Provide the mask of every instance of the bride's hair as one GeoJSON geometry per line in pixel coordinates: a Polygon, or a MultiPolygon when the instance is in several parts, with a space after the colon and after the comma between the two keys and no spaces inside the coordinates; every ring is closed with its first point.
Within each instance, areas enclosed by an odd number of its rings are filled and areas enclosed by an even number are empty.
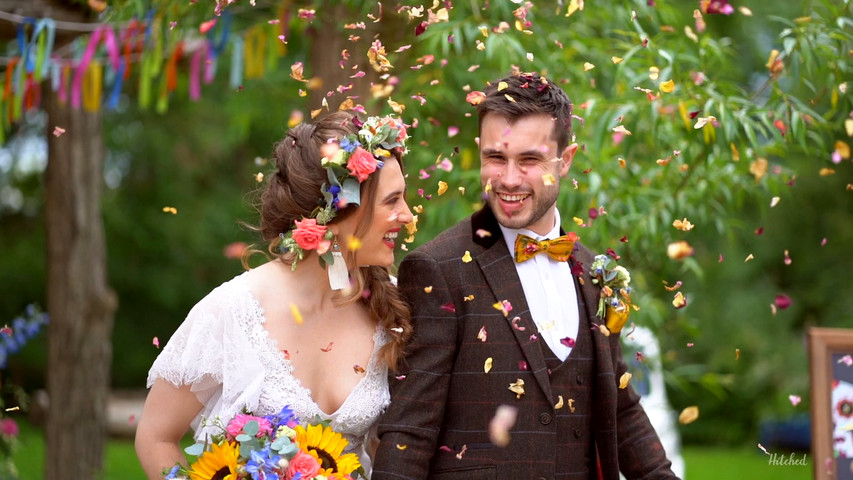
{"type": "MultiPolygon", "coordinates": [[[[279,252],[280,234],[294,228],[294,221],[309,217],[318,206],[327,204],[322,194],[322,186],[329,183],[326,169],[320,163],[322,146],[330,140],[357,133],[358,129],[353,122],[355,115],[349,112],[336,112],[323,117],[312,124],[304,123],[291,128],[284,139],[277,143],[274,150],[275,174],[269,178],[260,200],[261,220],[259,230],[270,254],[289,265],[296,261],[295,254],[289,251],[279,252]]],[[[351,270],[354,282],[353,288],[341,290],[346,293],[337,300],[342,304],[362,301],[392,339],[381,348],[380,354],[392,370],[396,370],[412,332],[409,309],[405,301],[391,281],[388,268],[379,266],[364,266],[351,270]]],[[[379,174],[371,174],[361,184],[361,206],[350,205],[336,212],[332,224],[358,212],[362,214],[354,232],[357,238],[371,227],[379,174]]],[[[355,251],[349,251],[345,260],[348,265],[355,265],[355,251]]],[[[245,252],[243,263],[248,269],[248,256],[259,251],[255,249],[245,252]]],[[[402,165],[401,153],[394,148],[392,157],[402,165]]],[[[311,257],[302,261],[317,261],[311,257]]],[[[307,252],[312,257],[317,253],[307,252]]]]}

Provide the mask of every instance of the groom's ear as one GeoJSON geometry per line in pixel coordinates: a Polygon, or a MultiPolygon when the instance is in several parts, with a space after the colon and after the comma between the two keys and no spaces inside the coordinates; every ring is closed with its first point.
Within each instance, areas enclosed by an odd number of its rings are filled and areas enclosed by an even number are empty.
{"type": "Polygon", "coordinates": [[[578,144],[572,143],[565,148],[562,153],[560,157],[560,161],[561,163],[559,173],[561,177],[567,174],[572,164],[574,156],[578,148],[578,144]]]}

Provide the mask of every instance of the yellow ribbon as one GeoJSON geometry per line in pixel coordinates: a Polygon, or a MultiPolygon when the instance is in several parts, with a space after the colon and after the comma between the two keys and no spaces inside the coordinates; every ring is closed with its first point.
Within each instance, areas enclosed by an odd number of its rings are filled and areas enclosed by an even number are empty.
{"type": "Polygon", "coordinates": [[[93,113],[100,110],[103,88],[103,67],[101,63],[96,60],[92,60],[86,70],[84,75],[82,89],[82,103],[85,110],[93,113]]]}

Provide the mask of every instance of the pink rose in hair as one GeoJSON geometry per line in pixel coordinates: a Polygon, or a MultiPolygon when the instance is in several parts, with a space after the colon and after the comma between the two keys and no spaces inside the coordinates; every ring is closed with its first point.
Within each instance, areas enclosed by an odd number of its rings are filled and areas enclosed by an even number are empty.
{"type": "Polygon", "coordinates": [[[17,424],[13,419],[9,418],[2,418],[0,421],[0,435],[10,437],[14,437],[18,436],[19,432],[19,428],[17,424]]]}
{"type": "Polygon", "coordinates": [[[327,229],[325,225],[318,225],[316,219],[311,218],[300,221],[298,220],[295,221],[296,228],[293,233],[292,237],[299,247],[305,250],[311,250],[316,249],[324,242],[324,238],[327,229]]]}
{"type": "Polygon", "coordinates": [[[320,465],[314,457],[300,450],[293,459],[291,459],[287,469],[285,479],[294,479],[298,474],[302,474],[300,478],[313,478],[320,472],[320,465]]]}
{"type": "Polygon", "coordinates": [[[375,171],[377,167],[377,162],[373,155],[365,149],[357,147],[350,157],[347,163],[347,168],[353,176],[357,178],[360,183],[367,179],[369,175],[375,171]]]}
{"type": "Polygon", "coordinates": [[[233,439],[240,434],[243,433],[243,429],[246,424],[252,421],[258,422],[259,428],[256,437],[261,438],[266,435],[271,435],[272,431],[272,427],[269,421],[262,417],[242,414],[238,414],[230,421],[226,427],[227,435],[229,439],[233,439]]]}

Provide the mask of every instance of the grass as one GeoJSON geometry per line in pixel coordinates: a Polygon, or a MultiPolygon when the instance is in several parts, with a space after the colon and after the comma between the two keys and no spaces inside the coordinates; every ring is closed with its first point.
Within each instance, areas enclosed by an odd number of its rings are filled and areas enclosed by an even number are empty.
{"type": "MultiPolygon", "coordinates": [[[[768,456],[755,447],[715,447],[685,446],[682,453],[686,464],[685,480],[746,479],[805,480],[812,478],[811,456],[807,454],[807,466],[794,465],[788,466],[770,465],[768,456]]],[[[19,449],[13,457],[18,468],[21,479],[32,480],[43,480],[45,447],[42,431],[24,422],[19,422],[21,430],[19,449]]],[[[106,470],[102,480],[147,480],[135,455],[132,439],[111,439],[108,443],[106,451],[106,470]]],[[[802,458],[803,453],[798,453],[794,458],[802,458]]]]}

